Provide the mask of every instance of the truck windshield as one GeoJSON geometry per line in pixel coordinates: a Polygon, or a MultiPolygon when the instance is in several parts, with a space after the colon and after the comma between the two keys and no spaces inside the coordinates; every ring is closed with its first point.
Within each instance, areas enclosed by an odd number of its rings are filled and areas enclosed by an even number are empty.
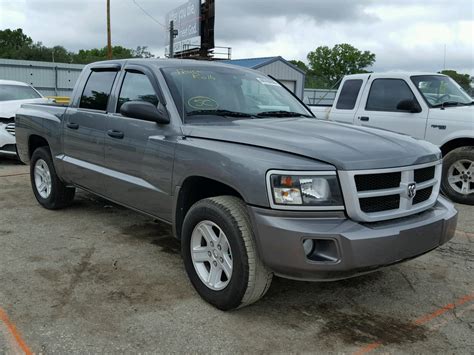
{"type": "Polygon", "coordinates": [[[313,117],[303,105],[280,85],[269,77],[237,68],[232,68],[208,65],[210,66],[187,66],[162,69],[166,80],[181,116],[185,122],[201,119],[211,120],[264,118],[275,117],[313,117]]]}
{"type": "Polygon", "coordinates": [[[41,98],[41,96],[32,88],[28,86],[12,85],[0,85],[0,101],[20,100],[41,98]]]}
{"type": "Polygon", "coordinates": [[[473,100],[460,86],[449,77],[440,75],[421,75],[419,76],[412,76],[411,79],[419,91],[424,97],[428,104],[432,107],[467,105],[472,104],[473,100]]]}

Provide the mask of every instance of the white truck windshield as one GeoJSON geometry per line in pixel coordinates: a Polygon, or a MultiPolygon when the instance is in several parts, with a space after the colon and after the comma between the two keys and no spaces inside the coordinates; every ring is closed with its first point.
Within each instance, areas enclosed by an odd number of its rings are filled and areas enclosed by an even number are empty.
{"type": "Polygon", "coordinates": [[[431,107],[439,107],[449,105],[453,106],[462,105],[468,105],[472,103],[473,99],[456,83],[450,77],[439,75],[421,75],[419,76],[412,76],[411,79],[420,92],[431,107]]]}

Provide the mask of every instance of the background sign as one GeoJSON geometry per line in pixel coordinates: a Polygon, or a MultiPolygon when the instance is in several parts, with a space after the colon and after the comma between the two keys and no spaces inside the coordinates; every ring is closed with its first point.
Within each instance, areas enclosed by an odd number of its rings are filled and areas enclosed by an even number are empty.
{"type": "MultiPolygon", "coordinates": [[[[201,47],[200,25],[201,15],[201,0],[189,0],[188,2],[180,6],[169,12],[166,16],[166,23],[169,27],[170,21],[174,21],[174,29],[178,30],[178,34],[174,42],[174,54],[187,50],[201,47]]],[[[169,36],[167,36],[167,43],[165,51],[169,54],[169,36]]]]}

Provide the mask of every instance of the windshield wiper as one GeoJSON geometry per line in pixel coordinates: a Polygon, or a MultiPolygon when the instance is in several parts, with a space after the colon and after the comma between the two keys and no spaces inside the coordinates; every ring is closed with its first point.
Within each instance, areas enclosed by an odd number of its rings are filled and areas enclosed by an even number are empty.
{"type": "Polygon", "coordinates": [[[302,113],[286,111],[268,111],[264,112],[261,112],[255,115],[258,117],[305,117],[310,118],[313,116],[302,114],[302,113]]]}
{"type": "Polygon", "coordinates": [[[247,113],[227,110],[195,110],[197,111],[192,111],[186,114],[188,116],[206,115],[217,116],[239,117],[252,117],[252,115],[247,113]]]}
{"type": "Polygon", "coordinates": [[[453,106],[466,105],[468,105],[460,102],[454,101],[448,101],[438,104],[436,104],[431,107],[435,108],[441,108],[453,106]]]}

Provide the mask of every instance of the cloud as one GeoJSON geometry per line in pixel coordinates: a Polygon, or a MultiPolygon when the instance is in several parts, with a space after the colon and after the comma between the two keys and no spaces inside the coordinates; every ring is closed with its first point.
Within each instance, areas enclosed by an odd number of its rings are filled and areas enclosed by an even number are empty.
{"type": "Polygon", "coordinates": [[[315,20],[317,22],[328,22],[357,21],[371,16],[363,10],[375,0],[360,0],[356,1],[338,0],[321,0],[317,1],[311,0],[261,0],[257,1],[251,0],[240,0],[238,1],[227,1],[217,2],[218,10],[228,16],[233,16],[240,18],[243,16],[257,16],[264,20],[265,18],[278,17],[293,18],[301,16],[315,20]]]}
{"type": "MultiPolygon", "coordinates": [[[[447,49],[446,66],[453,69],[466,71],[474,75],[474,3],[470,0],[432,0],[428,2],[419,0],[216,0],[216,45],[232,47],[233,57],[238,58],[257,56],[281,55],[289,59],[305,59],[308,52],[320,45],[333,45],[337,43],[349,43],[363,50],[370,50],[378,55],[374,70],[420,70],[431,71],[443,69],[444,59],[444,45],[447,49]]],[[[71,50],[106,46],[105,0],[70,0],[65,4],[63,0],[0,0],[0,28],[21,28],[36,41],[40,41],[49,46],[59,44],[71,50]]],[[[146,45],[157,55],[163,56],[168,35],[165,28],[152,20],[137,7],[132,0],[111,0],[112,10],[112,38],[113,44],[134,48],[140,45],[146,45]]],[[[184,1],[168,0],[135,0],[152,16],[163,24],[166,13],[184,1]]]]}

